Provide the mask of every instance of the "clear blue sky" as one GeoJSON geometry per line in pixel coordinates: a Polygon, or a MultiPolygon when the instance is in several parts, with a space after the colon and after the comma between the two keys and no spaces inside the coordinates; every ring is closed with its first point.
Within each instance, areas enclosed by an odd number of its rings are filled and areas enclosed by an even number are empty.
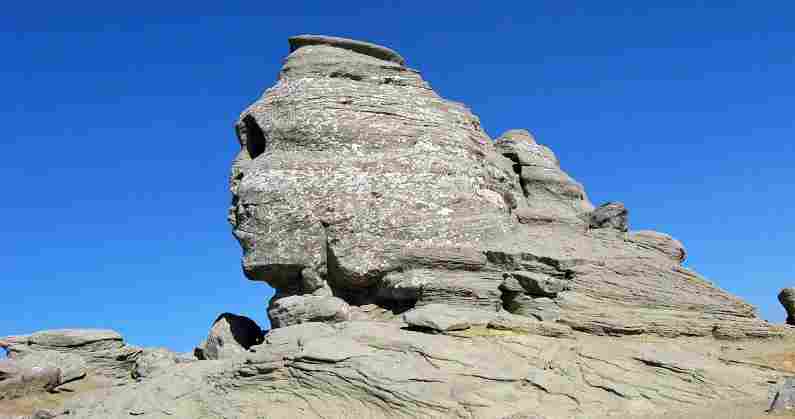
{"type": "Polygon", "coordinates": [[[690,254],[688,265],[759,307],[763,318],[782,322],[784,315],[775,298],[780,287],[795,286],[795,25],[795,3],[784,1],[744,1],[574,2],[566,0],[518,2],[281,2],[217,2],[205,9],[197,2],[125,2],[122,10],[113,2],[9,2],[0,17],[0,77],[2,136],[0,140],[0,228],[4,243],[0,256],[0,335],[63,327],[101,327],[119,329],[134,345],[163,345],[186,352],[204,338],[213,319],[223,310],[247,315],[266,326],[265,305],[271,292],[264,284],[246,281],[239,268],[240,251],[225,220],[228,205],[227,172],[237,147],[232,125],[239,112],[271,85],[288,50],[287,36],[303,33],[329,34],[373,41],[396,49],[444,96],[470,105],[492,137],[510,128],[527,128],[558,154],[565,170],[585,184],[594,203],[622,199],[630,209],[632,228],[666,231],[684,242],[690,254]]]}

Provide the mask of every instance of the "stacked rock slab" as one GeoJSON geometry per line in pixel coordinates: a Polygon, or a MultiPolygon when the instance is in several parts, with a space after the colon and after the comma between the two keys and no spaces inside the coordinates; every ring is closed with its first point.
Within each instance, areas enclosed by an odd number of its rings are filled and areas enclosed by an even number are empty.
{"type": "Polygon", "coordinates": [[[535,139],[527,130],[515,129],[502,134],[494,143],[499,153],[513,162],[513,167],[520,180],[522,190],[527,202],[527,207],[518,209],[516,213],[518,221],[523,224],[546,224],[551,223],[582,224],[584,216],[593,210],[593,206],[588,199],[583,186],[561,170],[558,159],[548,147],[537,143],[535,139]]]}
{"type": "Polygon", "coordinates": [[[229,218],[244,252],[243,269],[250,280],[265,281],[277,289],[269,311],[274,328],[310,321],[341,322],[362,315],[355,307],[375,305],[397,313],[431,304],[498,312],[502,310],[547,321],[559,321],[585,332],[600,334],[642,334],[735,337],[771,335],[771,328],[756,316],[755,309],[683,267],[684,246],[666,234],[645,231],[628,235],[628,210],[616,201],[594,208],[581,185],[561,170],[558,158],[525,130],[510,130],[493,143],[468,108],[440,97],[394,50],[358,41],[318,36],[291,37],[290,52],[274,86],[243,112],[236,126],[241,149],[233,165],[231,184],[233,200],[229,218]],[[556,292],[520,289],[505,283],[506,275],[533,279],[535,284],[556,284],[556,292]]]}
{"type": "Polygon", "coordinates": [[[98,329],[57,329],[36,332],[29,335],[5,337],[2,341],[9,358],[24,366],[33,367],[55,367],[61,370],[64,383],[74,381],[90,374],[112,380],[128,380],[136,359],[143,349],[125,345],[121,336],[117,331],[98,329]]]}

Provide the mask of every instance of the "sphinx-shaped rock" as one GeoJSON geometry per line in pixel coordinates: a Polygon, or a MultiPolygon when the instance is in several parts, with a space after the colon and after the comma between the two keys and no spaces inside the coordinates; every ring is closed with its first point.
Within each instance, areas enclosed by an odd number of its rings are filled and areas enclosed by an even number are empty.
{"type": "Polygon", "coordinates": [[[524,130],[510,130],[492,143],[468,108],[442,98],[393,50],[357,41],[318,36],[301,36],[290,39],[291,50],[275,84],[241,114],[236,126],[241,149],[233,164],[231,184],[233,199],[229,219],[243,250],[243,269],[249,279],[266,282],[278,290],[268,312],[275,328],[309,321],[342,322],[355,317],[400,320],[403,311],[430,305],[481,310],[492,314],[504,311],[534,319],[562,322],[575,329],[596,334],[656,334],[666,336],[764,336],[777,333],[756,316],[755,309],[681,266],[685,247],[665,234],[644,232],[627,235],[627,209],[617,201],[594,209],[581,185],[563,171],[555,154],[524,130]],[[525,282],[507,283],[503,275],[521,271],[525,282]]]}
{"type": "Polygon", "coordinates": [[[381,280],[390,272],[419,267],[442,271],[467,271],[466,266],[455,266],[455,260],[467,257],[481,240],[502,234],[511,227],[511,212],[522,192],[509,162],[497,154],[476,117],[463,105],[440,98],[415,71],[403,65],[403,60],[383,49],[334,38],[305,36],[291,38],[292,52],[284,64],[277,83],[243,113],[236,128],[242,148],[233,169],[232,190],[234,197],[230,220],[244,250],[243,267],[249,279],[268,282],[283,296],[309,294],[329,286],[334,293],[363,304],[376,300],[381,280]]]}

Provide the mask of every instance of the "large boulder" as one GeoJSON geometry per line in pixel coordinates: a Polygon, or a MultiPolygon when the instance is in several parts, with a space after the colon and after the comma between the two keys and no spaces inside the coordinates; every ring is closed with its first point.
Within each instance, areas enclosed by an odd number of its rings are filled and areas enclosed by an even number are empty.
{"type": "MultiPolygon", "coordinates": [[[[206,340],[195,349],[194,354],[199,360],[208,360],[234,358],[245,352],[251,347],[262,342],[264,334],[259,325],[253,320],[247,317],[228,313],[222,313],[214,321],[206,340]]],[[[154,352],[153,357],[160,358],[158,354],[154,352]]]]}
{"type": "Polygon", "coordinates": [[[795,288],[783,288],[778,295],[778,299],[787,313],[786,323],[791,325],[795,325],[795,288]]]}
{"type": "Polygon", "coordinates": [[[61,370],[56,367],[46,366],[32,366],[23,365],[14,360],[8,359],[2,359],[0,362],[0,400],[19,398],[33,394],[52,391],[63,382],[61,370]]]}

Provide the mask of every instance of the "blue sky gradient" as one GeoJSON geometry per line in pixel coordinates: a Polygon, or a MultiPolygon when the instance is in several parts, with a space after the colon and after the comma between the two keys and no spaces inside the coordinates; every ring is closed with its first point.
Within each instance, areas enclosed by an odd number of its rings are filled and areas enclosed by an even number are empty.
{"type": "Polygon", "coordinates": [[[683,241],[689,253],[688,266],[760,308],[761,317],[780,323],[785,316],[775,297],[780,287],[795,286],[795,117],[795,25],[795,3],[779,1],[564,2],[514,2],[221,2],[205,8],[195,2],[138,2],[110,8],[108,2],[10,2],[0,17],[0,45],[4,58],[0,71],[2,138],[0,144],[0,177],[5,180],[0,205],[0,229],[6,242],[0,254],[1,335],[64,327],[100,327],[120,330],[132,344],[188,350],[204,338],[214,317],[225,311],[248,315],[266,327],[265,301],[273,292],[263,284],[246,281],[240,270],[240,250],[226,222],[228,168],[237,148],[232,124],[241,111],[271,85],[288,50],[287,36],[303,33],[328,34],[372,41],[398,50],[441,95],[469,105],[493,138],[509,128],[527,128],[556,152],[565,171],[584,184],[594,203],[621,199],[631,211],[631,228],[664,231],[683,241]]]}

